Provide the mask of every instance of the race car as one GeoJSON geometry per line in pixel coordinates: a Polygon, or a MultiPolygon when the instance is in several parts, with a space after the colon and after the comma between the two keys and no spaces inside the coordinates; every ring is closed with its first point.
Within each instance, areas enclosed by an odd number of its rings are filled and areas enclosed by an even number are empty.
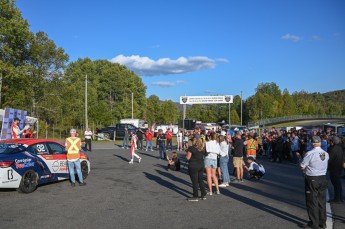
{"type": "MultiPolygon", "coordinates": [[[[36,190],[38,185],[69,179],[69,171],[67,161],[67,153],[65,146],[54,140],[40,139],[12,139],[0,141],[0,188],[15,188],[24,193],[30,193],[36,190]]],[[[90,171],[90,163],[88,158],[85,154],[81,152],[81,167],[83,178],[85,180],[90,171]]]]}

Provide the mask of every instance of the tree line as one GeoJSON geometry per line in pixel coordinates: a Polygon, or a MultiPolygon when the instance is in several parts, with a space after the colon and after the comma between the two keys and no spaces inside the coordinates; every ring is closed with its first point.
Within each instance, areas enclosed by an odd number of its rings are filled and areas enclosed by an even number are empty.
{"type": "MultiPolygon", "coordinates": [[[[146,96],[146,87],[139,76],[124,66],[104,60],[92,60],[88,58],[81,58],[75,61],[69,61],[69,56],[62,47],[58,47],[43,30],[36,33],[30,32],[28,20],[23,19],[20,11],[16,6],[14,0],[0,0],[0,108],[10,107],[18,109],[27,110],[29,115],[38,118],[44,130],[53,128],[62,130],[66,128],[85,126],[85,85],[87,85],[88,109],[88,120],[90,125],[101,127],[117,123],[120,119],[131,117],[132,109],[132,93],[134,98],[133,103],[134,117],[144,119],[150,123],[178,123],[182,118],[183,112],[180,105],[170,100],[161,101],[157,95],[146,96]]],[[[282,92],[275,83],[261,83],[256,89],[256,93],[242,102],[242,109],[243,123],[256,120],[286,115],[305,114],[345,114],[344,101],[337,98],[344,98],[345,91],[323,94],[317,93],[311,94],[303,91],[290,94],[286,88],[282,92]]],[[[207,122],[229,121],[229,108],[227,104],[211,104],[187,106],[186,117],[207,122]]],[[[234,102],[231,106],[231,124],[240,124],[241,106],[241,99],[240,95],[235,95],[234,102]]]]}

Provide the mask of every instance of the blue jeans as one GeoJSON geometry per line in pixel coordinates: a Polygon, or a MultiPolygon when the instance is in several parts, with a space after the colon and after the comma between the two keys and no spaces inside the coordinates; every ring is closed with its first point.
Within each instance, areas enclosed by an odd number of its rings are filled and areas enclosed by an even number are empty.
{"type": "Polygon", "coordinates": [[[153,150],[152,147],[152,140],[146,140],[146,150],[147,152],[149,146],[151,149],[152,150],[153,150]]]}
{"type": "Polygon", "coordinates": [[[128,144],[129,138],[128,137],[124,137],[123,142],[123,147],[128,148],[128,144]]]}
{"type": "Polygon", "coordinates": [[[165,143],[161,143],[159,146],[159,150],[160,156],[161,159],[165,159],[166,157],[166,147],[165,143]]]}
{"type": "Polygon", "coordinates": [[[75,183],[75,177],[74,166],[76,169],[79,180],[79,183],[83,183],[83,178],[81,170],[81,166],[80,159],[76,160],[78,161],[68,161],[68,165],[69,169],[70,177],[72,183],[75,183]]]}
{"type": "Polygon", "coordinates": [[[230,182],[229,172],[228,169],[228,165],[229,157],[227,156],[223,157],[220,157],[220,166],[222,174],[223,182],[230,182]]]}

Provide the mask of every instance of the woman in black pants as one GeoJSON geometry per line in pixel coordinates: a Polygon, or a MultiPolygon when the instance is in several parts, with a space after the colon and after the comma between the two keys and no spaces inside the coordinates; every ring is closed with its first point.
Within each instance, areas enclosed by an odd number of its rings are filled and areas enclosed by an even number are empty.
{"type": "Polygon", "coordinates": [[[186,199],[189,201],[199,201],[198,190],[198,188],[200,188],[201,194],[201,198],[199,199],[205,200],[206,198],[206,194],[205,185],[203,180],[204,164],[204,151],[205,153],[204,145],[200,137],[201,136],[195,136],[193,140],[192,146],[190,146],[187,150],[187,152],[186,159],[189,160],[189,174],[192,182],[193,190],[193,197],[186,199]]]}

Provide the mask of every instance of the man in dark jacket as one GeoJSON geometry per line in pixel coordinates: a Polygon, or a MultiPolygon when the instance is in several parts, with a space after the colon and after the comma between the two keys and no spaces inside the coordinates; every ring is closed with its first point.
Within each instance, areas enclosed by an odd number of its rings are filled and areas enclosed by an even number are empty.
{"type": "Polygon", "coordinates": [[[343,149],[341,145],[341,140],[337,137],[333,137],[331,140],[331,147],[329,153],[330,159],[329,157],[328,168],[331,182],[334,188],[334,199],[329,202],[335,203],[339,203],[344,202],[344,200],[342,194],[341,173],[342,173],[344,160],[345,157],[343,149]]]}

